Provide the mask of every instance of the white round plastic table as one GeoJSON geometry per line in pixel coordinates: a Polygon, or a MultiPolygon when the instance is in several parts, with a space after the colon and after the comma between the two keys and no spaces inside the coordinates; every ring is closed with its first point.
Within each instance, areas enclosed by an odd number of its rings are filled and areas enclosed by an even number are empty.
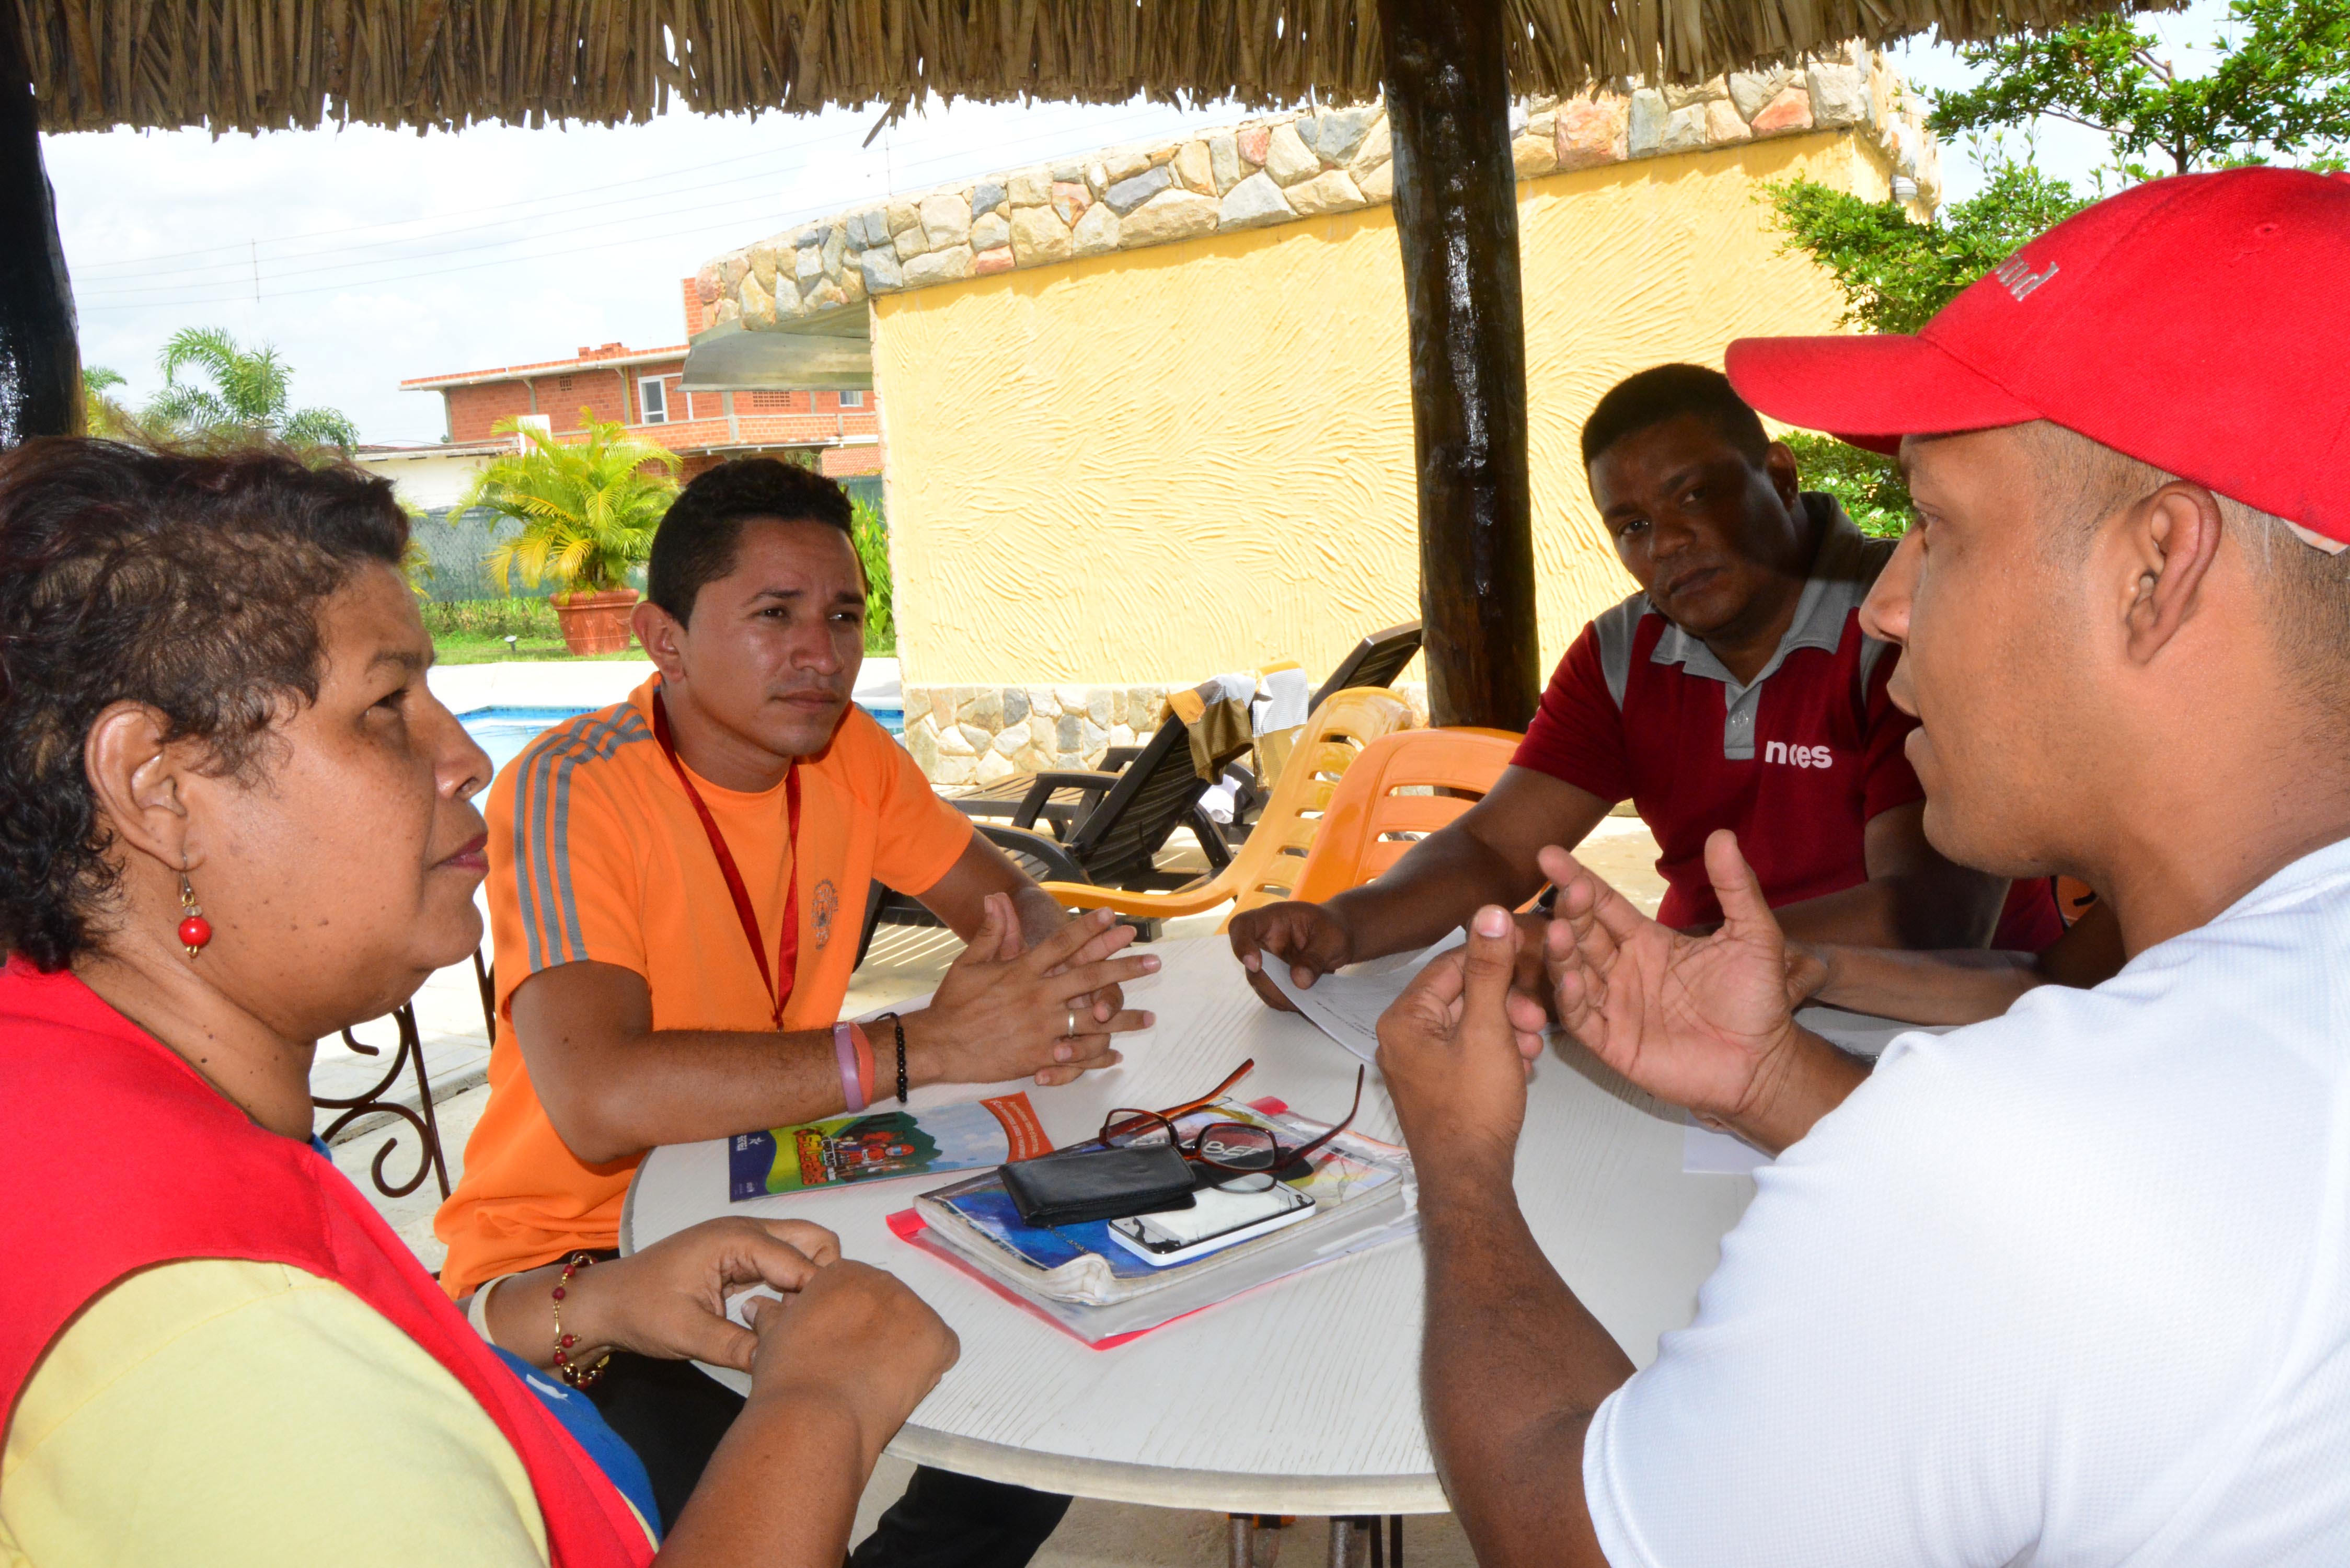
{"type": "MultiPolygon", "coordinates": [[[[889,1233],[884,1220],[931,1184],[914,1179],[729,1203],[724,1139],[654,1149],[634,1177],[621,1225],[620,1250],[632,1251],[706,1218],[738,1213],[812,1220],[838,1232],[845,1255],[892,1270],[923,1296],[960,1334],[962,1358],[904,1426],[889,1452],[910,1461],[1045,1490],[1116,1501],[1243,1514],[1363,1516],[1446,1511],[1423,1430],[1417,1385],[1423,1278],[1418,1242],[1395,1242],[1263,1287],[1104,1351],[1091,1348],[889,1233]]],[[[1748,1176],[1683,1173],[1684,1122],[1570,1044],[1544,1057],[1534,1078],[1517,1164],[1517,1192],[1534,1235],[1564,1278],[1638,1366],[1653,1359],[1660,1334],[1691,1319],[1697,1292],[1754,1189],[1748,1176]]],[[[1091,1137],[1109,1108],[1178,1104],[1208,1090],[1247,1056],[1257,1067],[1233,1092],[1243,1100],[1276,1095],[1301,1116],[1327,1120],[1346,1112],[1359,1061],[1298,1015],[1272,1012],[1255,998],[1222,938],[1155,943],[1162,971],[1128,988],[1130,1003],[1157,1012],[1154,1030],[1126,1038],[1124,1064],[1062,1088],[1026,1090],[1055,1146],[1091,1137]]],[[[1399,1142],[1393,1114],[1374,1067],[1357,1125],[1368,1136],[1399,1142]]],[[[990,1091],[962,1084],[918,1090],[913,1107],[972,1099],[990,1091]]],[[[744,1375],[704,1367],[733,1388],[748,1389],[744,1375]]]]}

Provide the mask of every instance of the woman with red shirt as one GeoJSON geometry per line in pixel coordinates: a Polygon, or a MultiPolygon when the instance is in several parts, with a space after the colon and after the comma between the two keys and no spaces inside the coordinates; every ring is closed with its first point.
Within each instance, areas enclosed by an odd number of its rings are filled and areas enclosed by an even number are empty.
{"type": "Polygon", "coordinates": [[[629,1259],[514,1276],[485,1303],[452,1304],[312,1140],[307,1075],[317,1038],[386,1012],[479,942],[486,758],[424,684],[432,649],[400,569],[408,529],[386,482],[264,451],[199,456],[52,439],[0,457],[0,1131],[9,1190],[0,1224],[0,1562],[136,1561],[637,1564],[656,1557],[642,1470],[575,1389],[609,1349],[730,1364],[753,1374],[752,1399],[657,1554],[660,1563],[840,1563],[858,1493],[881,1448],[955,1355],[952,1333],[889,1274],[844,1261],[818,1227],[718,1220],[629,1259]],[[762,1281],[785,1293],[743,1330],[723,1316],[729,1294],[762,1281]]]}

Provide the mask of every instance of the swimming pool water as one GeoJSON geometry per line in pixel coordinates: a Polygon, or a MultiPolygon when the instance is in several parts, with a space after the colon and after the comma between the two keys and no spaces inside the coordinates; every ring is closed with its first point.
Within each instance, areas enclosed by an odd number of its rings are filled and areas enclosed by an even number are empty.
{"type": "MultiPolygon", "coordinates": [[[[473,710],[460,715],[460,722],[490,756],[494,769],[502,769],[544,730],[590,710],[585,708],[495,705],[473,710]]],[[[867,709],[896,739],[903,740],[903,709],[876,706],[867,709]]]]}
{"type": "Polygon", "coordinates": [[[493,706],[473,710],[459,715],[460,722],[490,756],[494,770],[501,770],[545,729],[590,710],[578,708],[513,706],[493,706]]]}

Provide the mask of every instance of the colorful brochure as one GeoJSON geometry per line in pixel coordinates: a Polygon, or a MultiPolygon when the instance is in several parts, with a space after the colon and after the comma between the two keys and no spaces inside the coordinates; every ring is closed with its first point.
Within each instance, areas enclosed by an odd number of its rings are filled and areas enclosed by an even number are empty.
{"type": "Polygon", "coordinates": [[[740,1135],[729,1144],[729,1194],[732,1201],[876,1180],[993,1167],[1049,1152],[1051,1146],[1024,1091],[1003,1096],[910,1111],[901,1108],[840,1116],[802,1125],[740,1135]]]}

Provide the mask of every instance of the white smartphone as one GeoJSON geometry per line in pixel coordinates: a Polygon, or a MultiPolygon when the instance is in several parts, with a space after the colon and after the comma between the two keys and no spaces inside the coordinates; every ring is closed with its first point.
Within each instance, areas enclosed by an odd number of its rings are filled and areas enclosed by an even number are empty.
{"type": "Polygon", "coordinates": [[[1313,1198],[1285,1184],[1276,1182],[1268,1191],[1238,1193],[1217,1188],[1203,1188],[1195,1194],[1195,1207],[1110,1220],[1108,1228],[1113,1240],[1156,1268],[1177,1265],[1304,1220],[1314,1210],[1313,1198]]]}

